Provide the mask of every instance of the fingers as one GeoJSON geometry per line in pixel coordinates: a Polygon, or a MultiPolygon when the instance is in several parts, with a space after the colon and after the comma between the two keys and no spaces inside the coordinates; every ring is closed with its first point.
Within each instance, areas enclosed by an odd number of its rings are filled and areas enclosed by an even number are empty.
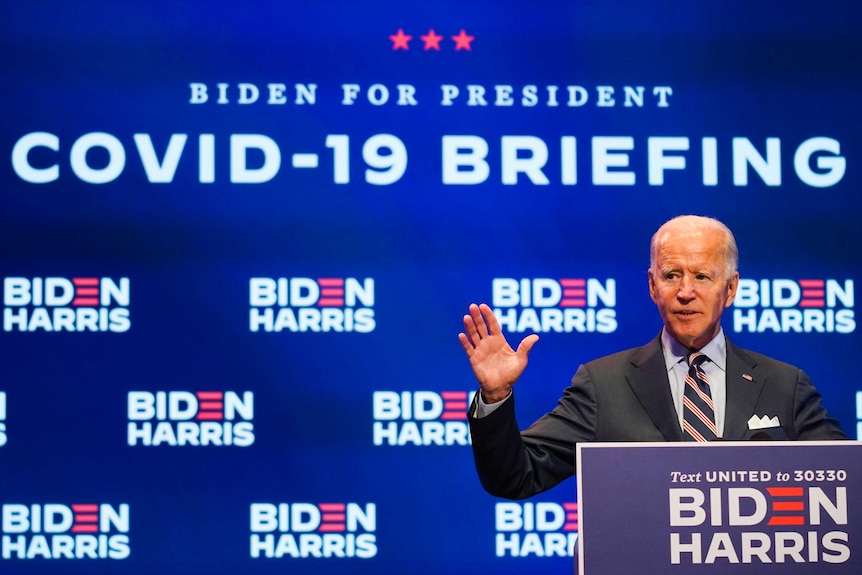
{"type": "Polygon", "coordinates": [[[531,334],[523,339],[518,346],[517,353],[525,358],[532,348],[535,343],[539,340],[539,336],[536,334],[531,334]]]}
{"type": "Polygon", "coordinates": [[[480,311],[480,307],[472,303],[469,307],[469,315],[464,315],[463,320],[467,342],[474,348],[481,340],[489,335],[487,326],[480,311]]]}
{"type": "MultiPolygon", "coordinates": [[[[482,339],[502,334],[502,329],[492,309],[487,304],[483,303],[478,305],[470,303],[468,315],[463,316],[463,321],[466,333],[458,333],[459,340],[466,351],[469,355],[482,339]]],[[[517,352],[526,356],[539,338],[535,333],[524,338],[519,345],[517,352]]]]}
{"type": "MultiPolygon", "coordinates": [[[[459,339],[462,343],[470,346],[470,348],[474,347],[477,345],[481,338],[480,334],[477,328],[477,324],[472,315],[463,316],[463,321],[465,332],[464,334],[459,334],[459,339]]],[[[470,312],[472,314],[475,304],[470,305],[470,312]]],[[[465,350],[469,351],[469,350],[465,345],[465,350]]]]}
{"type": "Polygon", "coordinates": [[[468,338],[468,336],[463,333],[459,333],[458,337],[461,344],[468,356],[471,356],[475,346],[473,344],[468,338]]]}
{"type": "Polygon", "coordinates": [[[488,327],[486,323],[487,318],[485,309],[487,309],[487,313],[493,315],[490,309],[485,303],[478,306],[472,303],[469,307],[469,314],[477,334],[480,339],[489,335],[488,327]]]}
{"type": "Polygon", "coordinates": [[[482,303],[478,308],[484,320],[484,323],[487,324],[487,330],[492,335],[501,334],[502,332],[500,325],[493,312],[487,304],[482,303]]]}

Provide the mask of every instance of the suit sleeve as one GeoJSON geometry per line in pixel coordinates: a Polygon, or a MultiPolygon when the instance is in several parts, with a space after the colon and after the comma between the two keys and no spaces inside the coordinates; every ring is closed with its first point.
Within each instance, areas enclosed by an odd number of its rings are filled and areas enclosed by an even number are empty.
{"type": "Polygon", "coordinates": [[[805,372],[797,369],[798,373],[794,395],[794,423],[797,440],[823,440],[848,439],[837,420],[829,416],[827,410],[822,406],[820,393],[816,389],[805,372]]]}
{"type": "Polygon", "coordinates": [[[578,441],[594,440],[597,421],[597,404],[593,382],[587,369],[581,366],[553,411],[543,416],[521,433],[515,415],[515,396],[511,397],[494,412],[480,419],[473,419],[471,406],[469,418],[474,459],[480,481],[485,490],[493,495],[510,499],[523,499],[548,490],[575,473],[575,447],[578,441]]]}

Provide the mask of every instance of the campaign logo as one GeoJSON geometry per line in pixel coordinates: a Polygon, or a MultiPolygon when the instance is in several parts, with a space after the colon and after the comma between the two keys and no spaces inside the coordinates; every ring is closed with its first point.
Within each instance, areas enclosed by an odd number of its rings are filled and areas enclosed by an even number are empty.
{"type": "Polygon", "coordinates": [[[7,442],[6,427],[6,393],[0,390],[0,447],[4,446],[7,442]]]}
{"type": "Polygon", "coordinates": [[[809,333],[813,332],[849,334],[855,331],[855,311],[854,282],[851,278],[841,281],[834,279],[761,279],[740,279],[734,303],[733,318],[733,328],[735,332],[809,333]]]}
{"type": "Polygon", "coordinates": [[[127,440],[129,446],[229,446],[246,447],[254,444],[254,394],[250,390],[240,393],[232,391],[161,391],[155,392],[133,391],[128,393],[127,408],[128,417],[127,440]]]}
{"type": "Polygon", "coordinates": [[[368,559],[377,555],[376,526],[376,504],[368,503],[361,505],[357,503],[253,503],[250,507],[250,556],[255,559],[260,558],[353,558],[368,559]]]}
{"type": "Polygon", "coordinates": [[[285,330],[293,332],[349,332],[368,333],[374,330],[376,326],[374,314],[375,294],[374,278],[359,279],[355,278],[258,278],[250,278],[250,331],[280,332],[285,330]]]}
{"type": "MultiPolygon", "coordinates": [[[[784,483],[760,488],[747,487],[669,488],[670,560],[673,565],[683,564],[744,563],[845,563],[850,557],[848,522],[847,487],[843,485],[821,486],[795,486],[784,483]]],[[[834,482],[846,482],[847,474],[843,471],[810,471],[795,472],[801,479],[812,480],[822,473],[827,480],[830,472],[834,482]]],[[[757,480],[769,483],[774,477],[766,470],[757,480]]],[[[713,482],[718,480],[707,474],[706,481],[713,482]]]]}
{"type": "Polygon", "coordinates": [[[412,391],[397,392],[391,391],[375,391],[373,395],[373,441],[376,446],[384,445],[397,446],[411,445],[432,446],[470,445],[470,436],[467,421],[467,410],[476,391],[412,391]]]}
{"type": "Polygon", "coordinates": [[[538,557],[573,556],[578,534],[578,504],[574,502],[565,502],[561,504],[553,502],[524,503],[504,502],[495,505],[496,545],[496,557],[538,557]]]}
{"type": "Polygon", "coordinates": [[[51,503],[47,504],[2,504],[2,559],[110,559],[121,560],[130,556],[130,513],[128,504],[111,505],[86,503],[69,505],[51,503]]]}
{"type": "Polygon", "coordinates": [[[566,333],[575,332],[584,333],[588,332],[611,333],[617,330],[616,305],[616,284],[614,279],[599,280],[592,278],[563,278],[559,279],[541,278],[526,279],[496,278],[492,280],[492,306],[502,328],[510,332],[528,332],[542,333],[549,332],[566,333]]]}
{"type": "Polygon", "coordinates": [[[99,332],[127,332],[130,327],[129,307],[130,295],[129,278],[120,278],[118,282],[109,278],[89,277],[77,277],[71,278],[53,277],[39,278],[5,277],[3,289],[3,319],[4,331],[34,332],[38,331],[99,332]]]}

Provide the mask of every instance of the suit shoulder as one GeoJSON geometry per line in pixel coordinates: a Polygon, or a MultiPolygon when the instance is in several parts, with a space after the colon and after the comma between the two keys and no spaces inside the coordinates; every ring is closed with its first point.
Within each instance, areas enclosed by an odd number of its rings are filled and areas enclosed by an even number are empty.
{"type": "Polygon", "coordinates": [[[602,371],[614,368],[628,367],[646,352],[648,346],[639,346],[613,353],[593,360],[586,363],[585,366],[589,371],[602,371]]]}
{"type": "Polygon", "coordinates": [[[753,365],[757,364],[757,367],[773,371],[788,372],[798,372],[802,370],[799,367],[784,361],[748,349],[736,348],[737,353],[745,360],[753,365]]]}

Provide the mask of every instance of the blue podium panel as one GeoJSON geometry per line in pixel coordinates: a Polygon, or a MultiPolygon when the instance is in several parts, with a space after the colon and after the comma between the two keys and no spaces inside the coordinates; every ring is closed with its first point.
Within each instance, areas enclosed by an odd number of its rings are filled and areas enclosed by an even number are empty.
{"type": "Polygon", "coordinates": [[[862,442],[762,442],[584,444],[578,446],[579,536],[579,573],[630,573],[663,574],[675,571],[690,574],[759,574],[772,572],[786,574],[857,574],[862,564],[862,505],[857,494],[862,487],[862,442]]]}

